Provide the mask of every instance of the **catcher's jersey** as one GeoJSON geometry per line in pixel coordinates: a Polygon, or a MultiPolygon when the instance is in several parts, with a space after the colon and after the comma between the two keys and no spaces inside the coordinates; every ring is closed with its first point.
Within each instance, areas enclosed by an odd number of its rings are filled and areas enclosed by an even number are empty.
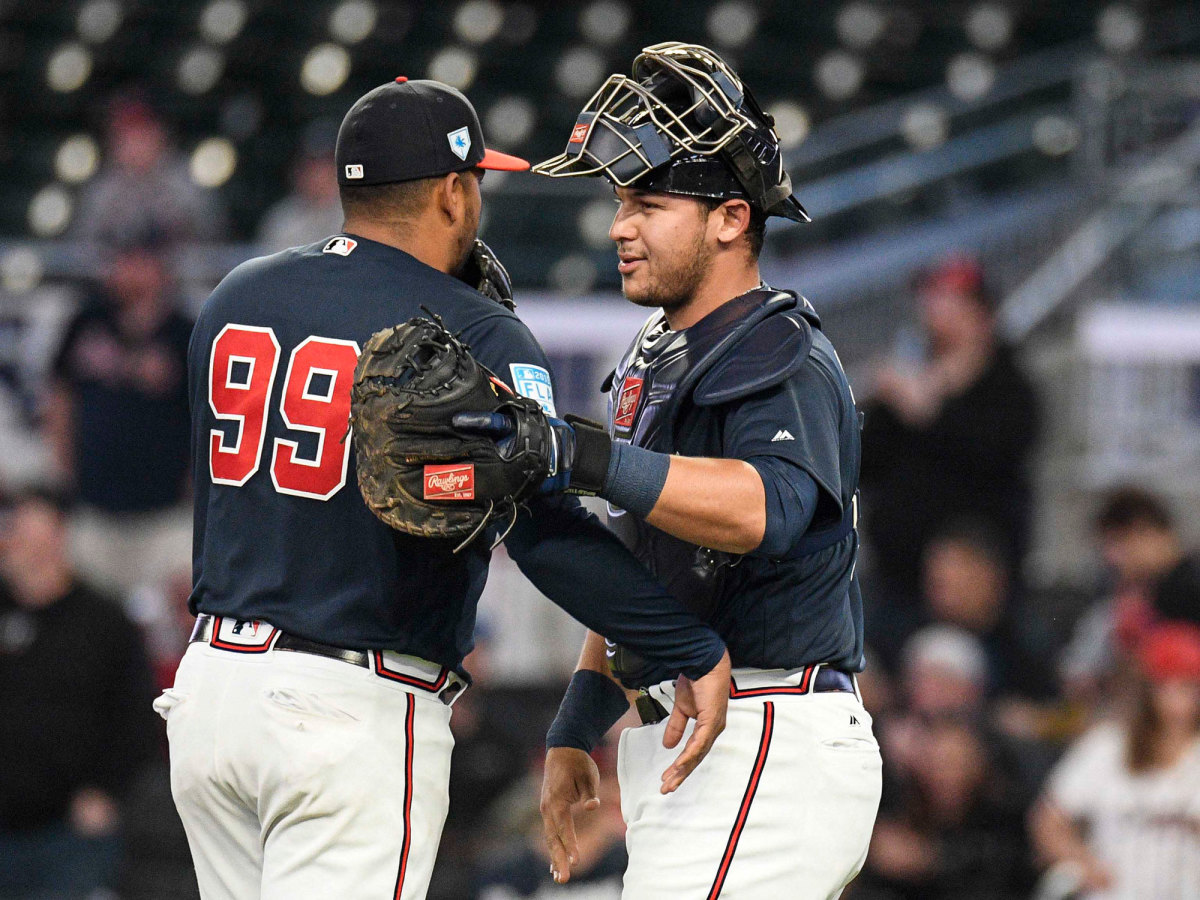
{"type": "MultiPolygon", "coordinates": [[[[373,517],[360,495],[347,425],[353,372],[360,348],[375,331],[433,311],[442,316],[449,331],[460,332],[476,358],[520,392],[554,411],[548,360],[524,324],[509,310],[399,250],[348,234],[244,263],[227,276],[206,301],[193,332],[189,352],[195,503],[192,611],[267,621],[288,633],[349,648],[394,649],[458,669],[471,648],[476,604],[485,583],[490,541],[484,536],[456,555],[451,550],[458,541],[414,538],[394,531],[373,517]]],[[[691,665],[720,654],[719,640],[678,608],[664,607],[662,591],[595,519],[568,497],[535,501],[535,516],[523,515],[507,540],[511,557],[546,595],[584,622],[622,631],[627,638],[648,640],[663,653],[691,665]],[[601,591],[621,594],[610,605],[601,591]],[[643,614],[657,600],[654,614],[643,614]]]]}
{"type": "MultiPolygon", "coordinates": [[[[737,327],[756,299],[745,294],[683,332],[669,332],[660,311],[653,316],[616,368],[610,390],[610,426],[614,439],[688,456],[748,459],[773,456],[806,472],[818,486],[819,498],[808,533],[845,536],[811,553],[799,542],[783,559],[767,559],[753,553],[737,557],[689,545],[610,505],[610,525],[664,584],[698,596],[679,596],[706,619],[726,641],[734,667],[791,668],[821,662],[854,672],[862,669],[863,632],[860,590],[854,572],[859,539],[852,527],[860,461],[859,419],[850,387],[832,344],[819,328],[817,314],[801,299],[803,313],[812,324],[812,344],[802,365],[781,383],[716,406],[671,401],[697,348],[715,346],[737,327]],[[678,416],[672,424],[660,420],[673,408],[678,416]]],[[[661,668],[650,664],[630,678],[644,686],[665,679],[661,668]]]]}

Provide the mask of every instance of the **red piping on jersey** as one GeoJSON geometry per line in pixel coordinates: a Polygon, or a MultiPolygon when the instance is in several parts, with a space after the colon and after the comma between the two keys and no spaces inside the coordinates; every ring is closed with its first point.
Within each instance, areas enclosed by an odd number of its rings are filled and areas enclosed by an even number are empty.
{"type": "Polygon", "coordinates": [[[409,693],[406,697],[407,705],[405,720],[405,753],[404,776],[405,780],[403,808],[404,834],[396,884],[392,900],[400,900],[403,891],[403,887],[411,844],[411,811],[413,791],[413,764],[415,696],[409,693]]]}
{"type": "Polygon", "coordinates": [[[783,688],[772,687],[749,689],[738,689],[731,678],[729,699],[739,699],[780,694],[786,695],[805,694],[809,692],[810,681],[816,666],[808,666],[804,670],[800,683],[796,686],[783,688]]]}
{"type": "Polygon", "coordinates": [[[720,895],[758,787],[768,754],[773,732],[774,707],[772,702],[764,702],[763,730],[755,763],[715,879],[706,900],[716,900],[720,895]]]}
{"type": "Polygon", "coordinates": [[[399,682],[427,691],[436,692],[445,684],[450,670],[443,666],[436,680],[430,681],[425,681],[418,678],[389,670],[384,667],[382,651],[374,651],[376,667],[376,674],[381,677],[399,682]]]}

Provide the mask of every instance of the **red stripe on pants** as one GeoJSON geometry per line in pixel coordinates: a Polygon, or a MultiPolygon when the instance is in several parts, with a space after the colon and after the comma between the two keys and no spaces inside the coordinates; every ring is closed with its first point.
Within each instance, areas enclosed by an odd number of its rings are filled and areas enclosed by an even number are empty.
{"type": "Polygon", "coordinates": [[[768,754],[773,732],[774,706],[772,702],[764,702],[763,730],[754,766],[715,879],[706,900],[716,900],[720,895],[758,787],[768,754]]]}
{"type": "Polygon", "coordinates": [[[405,718],[405,782],[403,808],[404,834],[396,884],[392,900],[400,900],[402,894],[408,858],[411,845],[411,822],[413,771],[415,696],[406,693],[407,706],[405,718]]]}

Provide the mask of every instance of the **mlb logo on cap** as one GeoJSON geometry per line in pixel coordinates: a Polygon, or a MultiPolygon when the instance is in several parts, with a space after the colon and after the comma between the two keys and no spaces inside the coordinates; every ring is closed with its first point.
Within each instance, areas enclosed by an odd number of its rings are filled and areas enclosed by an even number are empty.
{"type": "Polygon", "coordinates": [[[357,164],[345,165],[345,177],[348,179],[362,179],[364,175],[363,166],[357,164]]]}

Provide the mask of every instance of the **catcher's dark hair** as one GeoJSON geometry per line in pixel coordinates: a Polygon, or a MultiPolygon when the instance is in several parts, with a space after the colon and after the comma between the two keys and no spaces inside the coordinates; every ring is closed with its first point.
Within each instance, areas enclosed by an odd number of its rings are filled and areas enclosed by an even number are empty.
{"type": "MultiPolygon", "coordinates": [[[[764,244],[767,215],[753,203],[750,203],[750,221],[745,232],[752,259],[757,260],[764,244]]],[[[727,202],[727,198],[713,198],[697,197],[696,199],[710,212],[727,202]]]]}
{"type": "Polygon", "coordinates": [[[1142,488],[1131,485],[1124,485],[1109,491],[1102,500],[1094,521],[1095,530],[1102,533],[1122,530],[1137,525],[1148,525],[1161,530],[1170,530],[1174,528],[1173,518],[1168,508],[1158,496],[1142,488]]]}
{"type": "Polygon", "coordinates": [[[436,183],[442,179],[437,177],[374,185],[339,185],[339,192],[343,212],[346,218],[359,218],[378,220],[412,219],[419,215],[436,183]]]}

